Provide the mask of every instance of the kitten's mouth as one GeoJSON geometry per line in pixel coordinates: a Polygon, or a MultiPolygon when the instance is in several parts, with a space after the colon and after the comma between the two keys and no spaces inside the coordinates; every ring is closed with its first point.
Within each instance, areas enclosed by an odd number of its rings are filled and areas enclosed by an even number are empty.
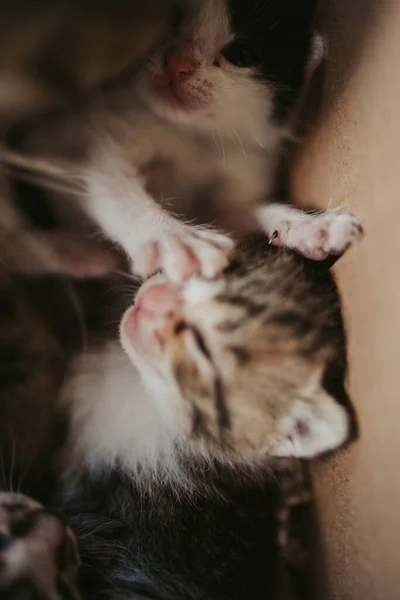
{"type": "Polygon", "coordinates": [[[163,73],[153,77],[151,81],[151,86],[155,95],[161,100],[171,107],[186,112],[190,112],[198,110],[205,107],[209,104],[210,99],[197,94],[193,94],[184,89],[180,83],[169,79],[167,74],[163,73]]]}

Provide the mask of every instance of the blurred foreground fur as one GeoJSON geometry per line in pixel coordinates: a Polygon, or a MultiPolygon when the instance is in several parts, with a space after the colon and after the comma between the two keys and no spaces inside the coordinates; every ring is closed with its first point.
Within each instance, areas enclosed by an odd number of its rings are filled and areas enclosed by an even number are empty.
{"type": "Polygon", "coordinates": [[[0,0],[0,123],[29,116],[48,109],[65,101],[73,95],[103,83],[120,74],[146,53],[159,36],[164,34],[172,21],[174,0],[114,0],[110,2],[90,0],[19,0],[0,0]]]}
{"type": "MultiPolygon", "coordinates": [[[[144,3],[137,0],[117,0],[110,2],[87,0],[19,0],[11,2],[0,0],[0,137],[4,137],[12,126],[21,121],[77,100],[81,96],[96,90],[135,66],[158,39],[168,31],[174,17],[175,0],[149,0],[144,3]]],[[[0,254],[7,267],[19,271],[37,274],[44,272],[68,273],[78,277],[100,276],[115,266],[115,261],[108,251],[101,247],[86,228],[85,220],[71,210],[71,202],[60,203],[70,217],[69,230],[60,232],[36,227],[41,217],[41,201],[33,188],[23,190],[23,200],[29,207],[29,215],[34,217],[33,221],[29,219],[15,198],[15,190],[3,168],[0,174],[0,254]]]]}

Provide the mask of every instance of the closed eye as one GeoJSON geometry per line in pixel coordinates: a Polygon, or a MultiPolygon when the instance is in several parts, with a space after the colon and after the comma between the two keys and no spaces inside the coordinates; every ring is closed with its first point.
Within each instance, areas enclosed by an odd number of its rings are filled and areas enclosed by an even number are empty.
{"type": "Polygon", "coordinates": [[[203,337],[197,328],[196,328],[192,326],[190,328],[200,352],[211,362],[212,362],[210,352],[205,342],[203,337]]]}
{"type": "Polygon", "coordinates": [[[176,323],[174,330],[175,335],[179,335],[182,332],[188,329],[189,326],[185,321],[181,320],[176,323]]]}
{"type": "Polygon", "coordinates": [[[183,332],[189,330],[191,334],[192,334],[198,348],[203,355],[211,362],[211,354],[206,344],[203,336],[197,328],[193,325],[183,320],[181,320],[176,323],[174,330],[175,335],[179,335],[183,332]]]}

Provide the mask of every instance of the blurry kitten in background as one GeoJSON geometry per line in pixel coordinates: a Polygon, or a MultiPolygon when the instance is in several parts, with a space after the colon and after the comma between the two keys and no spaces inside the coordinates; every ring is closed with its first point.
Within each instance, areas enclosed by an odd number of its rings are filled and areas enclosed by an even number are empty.
{"type": "Polygon", "coordinates": [[[80,204],[108,236],[125,250],[138,273],[146,276],[161,267],[175,281],[182,281],[194,272],[213,278],[227,263],[233,242],[225,236],[182,222],[172,212],[233,231],[263,229],[273,244],[293,248],[308,257],[320,260],[331,254],[340,254],[359,234],[358,221],[348,214],[307,215],[287,206],[272,203],[275,178],[283,143],[291,135],[293,113],[312,55],[314,0],[299,3],[293,0],[267,2],[231,0],[191,0],[182,4],[175,30],[140,69],[115,86],[89,100],[83,99],[76,108],[27,126],[26,131],[11,132],[8,138],[21,152],[29,152],[44,159],[37,169],[46,172],[46,162],[57,166],[62,177],[81,191],[80,204]]]}

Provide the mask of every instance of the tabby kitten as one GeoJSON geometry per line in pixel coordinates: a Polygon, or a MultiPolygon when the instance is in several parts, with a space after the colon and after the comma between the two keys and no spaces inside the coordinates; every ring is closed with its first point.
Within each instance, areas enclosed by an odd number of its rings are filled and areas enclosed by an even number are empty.
{"type": "Polygon", "coordinates": [[[64,456],[64,478],[63,510],[78,536],[83,560],[83,589],[88,597],[228,599],[273,597],[276,584],[277,561],[275,512],[279,495],[277,481],[270,477],[284,456],[312,457],[342,445],[349,437],[350,421],[343,384],[345,368],[345,341],[337,292],[327,269],[270,246],[263,237],[243,246],[223,276],[211,282],[195,277],[182,286],[171,285],[161,274],[147,281],[138,292],[134,304],[125,312],[120,329],[122,349],[117,342],[76,359],[63,392],[63,404],[70,416],[69,444],[64,456]]]}

